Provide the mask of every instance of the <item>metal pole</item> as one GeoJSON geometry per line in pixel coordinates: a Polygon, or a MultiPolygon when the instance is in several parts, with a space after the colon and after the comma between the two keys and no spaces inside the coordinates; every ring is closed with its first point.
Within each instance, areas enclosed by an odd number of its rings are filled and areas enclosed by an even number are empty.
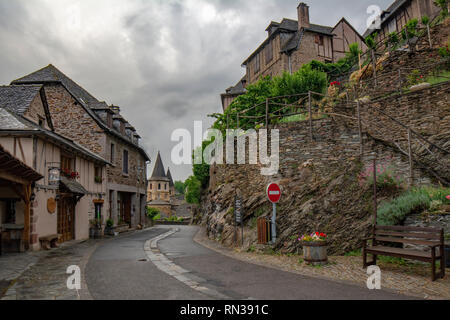
{"type": "Polygon", "coordinates": [[[363,140],[362,131],[361,114],[360,106],[360,102],[358,99],[357,103],[357,107],[358,125],[359,132],[360,144],[360,155],[363,155],[364,150],[363,149],[363,140]]]}
{"type": "Polygon", "coordinates": [[[312,114],[312,106],[311,95],[311,91],[309,91],[308,94],[309,104],[308,102],[309,119],[309,127],[311,143],[313,140],[313,131],[312,114]]]}
{"type": "Polygon", "coordinates": [[[412,132],[410,128],[408,128],[408,147],[409,155],[410,173],[410,186],[413,186],[414,182],[413,169],[413,165],[412,146],[412,132]]]}
{"type": "Polygon", "coordinates": [[[268,129],[269,121],[269,100],[267,97],[266,102],[266,129],[268,129]]]}
{"type": "Polygon", "coordinates": [[[374,156],[373,162],[373,166],[374,184],[374,229],[376,228],[377,222],[377,182],[377,163],[376,156],[374,156]]]}
{"type": "Polygon", "coordinates": [[[276,208],[277,206],[274,202],[273,204],[273,208],[272,223],[271,227],[272,231],[272,244],[275,244],[277,239],[276,228],[276,222],[277,212],[276,208]]]}

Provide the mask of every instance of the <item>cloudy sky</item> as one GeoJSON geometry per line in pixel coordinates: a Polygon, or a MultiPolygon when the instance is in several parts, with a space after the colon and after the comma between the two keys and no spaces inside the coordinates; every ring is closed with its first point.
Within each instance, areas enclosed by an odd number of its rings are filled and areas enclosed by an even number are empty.
{"type": "MultiPolygon", "coordinates": [[[[101,101],[121,106],[124,117],[135,126],[143,139],[143,145],[153,160],[160,149],[165,163],[170,167],[175,179],[184,179],[191,174],[191,166],[174,166],[169,159],[175,143],[170,140],[173,129],[185,128],[193,132],[194,120],[203,120],[205,131],[211,123],[206,115],[221,111],[220,93],[226,88],[236,83],[244,74],[241,64],[266,37],[265,29],[271,20],[280,21],[283,17],[297,19],[296,8],[300,0],[77,0],[0,0],[0,84],[8,84],[13,80],[30,73],[51,63],[86,89],[101,101]]],[[[368,5],[378,5],[385,9],[393,0],[309,0],[311,23],[334,26],[343,15],[363,34],[368,16],[366,12],[368,5]]]]}

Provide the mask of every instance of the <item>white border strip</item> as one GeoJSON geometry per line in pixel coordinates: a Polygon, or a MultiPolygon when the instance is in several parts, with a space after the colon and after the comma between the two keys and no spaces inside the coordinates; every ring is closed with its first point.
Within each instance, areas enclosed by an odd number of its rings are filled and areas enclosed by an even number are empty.
{"type": "MultiPolygon", "coordinates": [[[[203,294],[218,300],[231,300],[232,298],[225,295],[213,289],[207,288],[203,286],[199,283],[191,278],[189,276],[190,271],[188,271],[175,264],[159,251],[158,246],[158,242],[180,231],[180,229],[173,229],[168,232],[147,241],[144,246],[144,250],[147,256],[152,263],[160,270],[165,273],[169,275],[193,289],[203,294]]],[[[207,282],[206,280],[199,278],[203,281],[207,282]]]]}

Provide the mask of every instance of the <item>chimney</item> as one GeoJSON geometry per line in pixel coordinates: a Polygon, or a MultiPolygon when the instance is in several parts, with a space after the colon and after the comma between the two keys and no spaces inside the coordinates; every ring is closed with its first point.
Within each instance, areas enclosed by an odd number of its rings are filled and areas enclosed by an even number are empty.
{"type": "Polygon", "coordinates": [[[299,30],[303,28],[309,28],[310,26],[309,10],[309,6],[306,4],[302,2],[303,3],[300,3],[297,9],[298,11],[298,26],[299,30]]]}

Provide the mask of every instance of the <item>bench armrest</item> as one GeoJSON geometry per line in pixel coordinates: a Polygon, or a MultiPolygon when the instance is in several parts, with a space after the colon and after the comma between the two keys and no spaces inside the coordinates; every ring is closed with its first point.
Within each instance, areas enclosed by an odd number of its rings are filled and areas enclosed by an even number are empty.
{"type": "Polygon", "coordinates": [[[433,248],[437,248],[442,246],[446,246],[443,244],[442,244],[438,243],[440,244],[430,245],[428,246],[433,249],[433,248]]]}

